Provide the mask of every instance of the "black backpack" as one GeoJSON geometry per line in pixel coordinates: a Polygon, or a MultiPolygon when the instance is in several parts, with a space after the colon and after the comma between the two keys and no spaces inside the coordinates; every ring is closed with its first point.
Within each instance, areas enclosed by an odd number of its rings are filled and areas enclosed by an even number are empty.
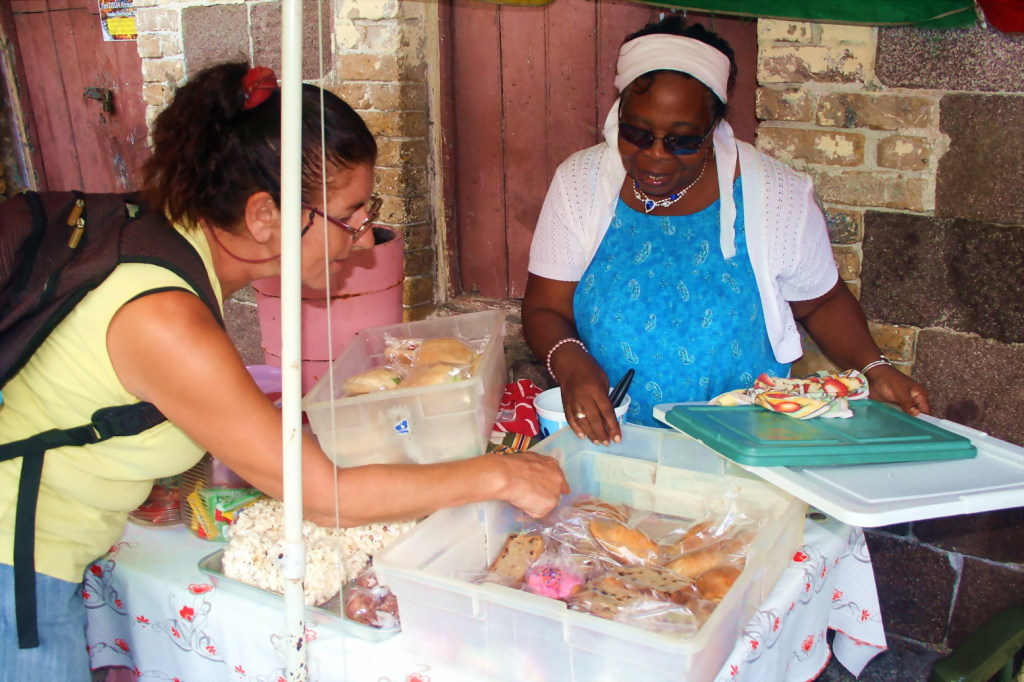
{"type": "MultiPolygon", "coordinates": [[[[71,192],[34,193],[26,191],[0,203],[0,390],[21,370],[52,331],[87,294],[101,284],[119,263],[152,263],[176,272],[198,293],[223,327],[219,305],[204,264],[194,249],[158,212],[148,212],[130,195],[71,192]]],[[[12,443],[0,443],[0,461],[23,457],[16,511],[14,539],[14,590],[20,649],[39,646],[36,617],[34,543],[36,506],[44,455],[53,448],[91,444],[117,436],[134,435],[166,420],[153,404],[142,402],[118,406],[99,406],[90,423],[64,430],[55,429],[12,443]]]]}

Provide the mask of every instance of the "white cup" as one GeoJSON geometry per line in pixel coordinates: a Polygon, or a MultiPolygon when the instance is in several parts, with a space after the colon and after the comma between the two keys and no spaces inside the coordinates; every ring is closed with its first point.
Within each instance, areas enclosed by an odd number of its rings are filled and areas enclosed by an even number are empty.
{"type": "MultiPolygon", "coordinates": [[[[560,388],[556,387],[545,391],[535,397],[534,406],[538,415],[540,426],[540,437],[545,438],[553,434],[568,424],[565,417],[563,409],[560,388]]],[[[627,394],[618,408],[614,409],[617,420],[620,424],[625,422],[625,417],[632,399],[627,394]]]]}

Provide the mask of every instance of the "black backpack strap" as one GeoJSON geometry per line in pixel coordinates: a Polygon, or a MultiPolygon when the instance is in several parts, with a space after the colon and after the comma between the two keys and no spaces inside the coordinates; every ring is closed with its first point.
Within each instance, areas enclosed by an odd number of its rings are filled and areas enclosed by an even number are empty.
{"type": "Polygon", "coordinates": [[[103,441],[115,436],[125,436],[136,435],[166,419],[155,406],[147,402],[100,409],[95,412],[90,423],[66,429],[52,429],[15,442],[0,444],[0,461],[21,457],[25,457],[60,447],[86,445],[103,441]]]}
{"type": "Polygon", "coordinates": [[[36,581],[34,554],[36,509],[42,469],[45,452],[40,452],[35,456],[25,457],[22,463],[15,520],[13,553],[15,610],[16,616],[19,648],[26,649],[39,647],[37,620],[36,581]]]}
{"type": "Polygon", "coordinates": [[[14,568],[15,606],[19,646],[22,650],[39,646],[37,619],[34,552],[36,511],[44,457],[47,450],[65,446],[79,446],[99,442],[117,436],[136,435],[164,421],[164,415],[151,403],[145,402],[101,409],[94,412],[91,423],[68,429],[53,429],[19,441],[0,445],[0,461],[23,457],[16,509],[13,552],[14,568]]]}
{"type": "Polygon", "coordinates": [[[22,462],[22,475],[17,482],[17,506],[14,512],[14,611],[17,621],[17,646],[21,649],[31,649],[39,646],[39,629],[36,622],[36,503],[39,498],[39,484],[43,471],[43,456],[47,454],[43,452],[34,457],[26,457],[22,462]]]}

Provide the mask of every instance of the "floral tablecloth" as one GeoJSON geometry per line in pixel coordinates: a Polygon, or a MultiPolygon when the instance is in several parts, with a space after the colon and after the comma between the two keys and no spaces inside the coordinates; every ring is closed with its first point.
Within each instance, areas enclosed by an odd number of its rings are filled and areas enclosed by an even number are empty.
{"type": "MultiPolygon", "coordinates": [[[[183,526],[156,528],[131,525],[109,554],[88,568],[83,593],[89,618],[88,640],[93,668],[123,665],[136,680],[178,680],[182,682],[283,682],[287,679],[283,603],[271,594],[255,599],[233,590],[214,586],[209,575],[198,569],[199,560],[222,546],[194,538],[183,526]]],[[[814,680],[830,659],[826,630],[835,629],[834,654],[855,675],[886,645],[870,560],[862,531],[815,513],[807,519],[804,543],[774,589],[750,621],[715,680],[761,682],[814,680]]],[[[306,623],[311,682],[483,682],[477,677],[417,658],[404,650],[402,634],[375,644],[343,634],[335,628],[306,623]]]]}

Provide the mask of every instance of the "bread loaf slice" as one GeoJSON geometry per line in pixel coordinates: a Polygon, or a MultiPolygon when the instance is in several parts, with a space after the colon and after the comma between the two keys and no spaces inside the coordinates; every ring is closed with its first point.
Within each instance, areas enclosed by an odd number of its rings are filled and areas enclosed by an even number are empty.
{"type": "Polygon", "coordinates": [[[537,534],[524,533],[510,535],[498,556],[491,566],[490,571],[495,574],[508,578],[517,585],[521,584],[524,580],[529,566],[542,554],[544,547],[543,539],[537,534]]]}

